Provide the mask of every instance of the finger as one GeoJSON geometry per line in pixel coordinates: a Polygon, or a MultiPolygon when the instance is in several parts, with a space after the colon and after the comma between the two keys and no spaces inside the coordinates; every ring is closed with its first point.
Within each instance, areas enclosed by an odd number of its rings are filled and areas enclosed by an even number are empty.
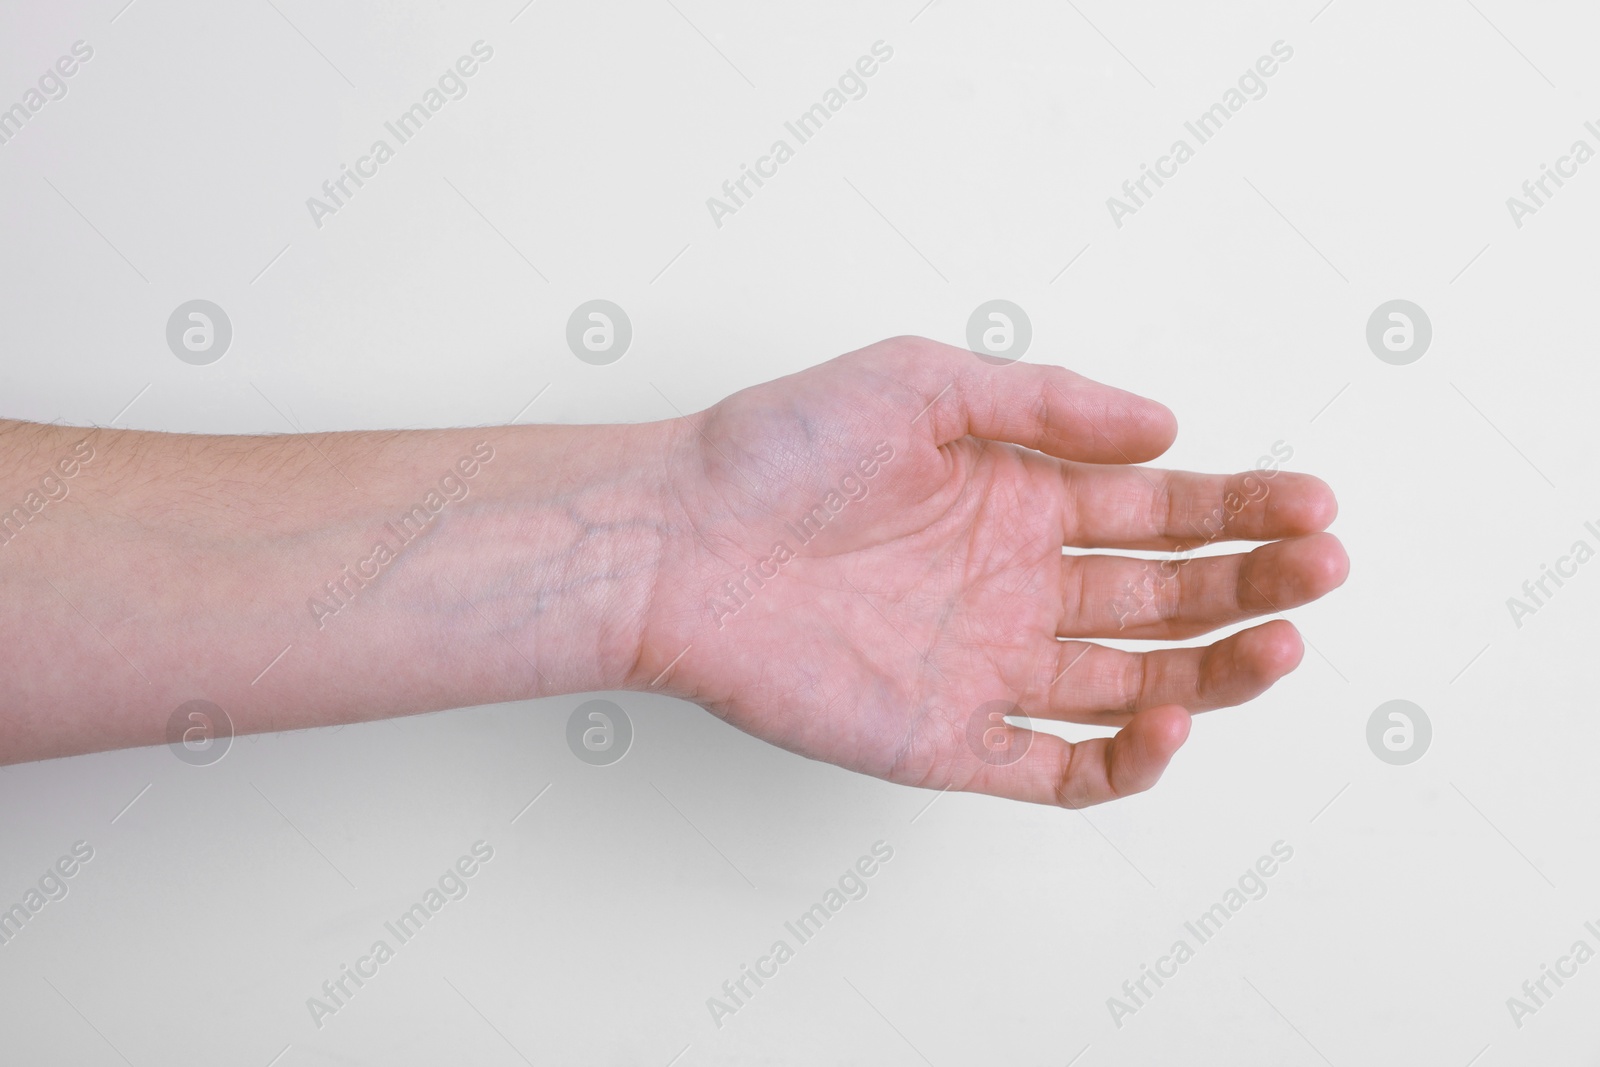
{"type": "Polygon", "coordinates": [[[1128,722],[1138,709],[1169,703],[1180,704],[1193,713],[1240,704],[1257,697],[1301,663],[1304,645],[1293,625],[1284,620],[1273,620],[1205,646],[1132,653],[1086,642],[1059,642],[1054,677],[1041,686],[1044,708],[1026,707],[1025,711],[1038,717],[1101,725],[1118,725],[1128,722]]]}
{"type": "Polygon", "coordinates": [[[1335,535],[1323,533],[1264,544],[1250,552],[1176,560],[1147,560],[1106,555],[1062,556],[1063,613],[1056,634],[1062,637],[1115,637],[1131,639],[1182,639],[1263,614],[1278,612],[1316,600],[1342,584],[1348,574],[1349,559],[1335,535]]]}
{"type": "Polygon", "coordinates": [[[1167,550],[1189,548],[1219,540],[1271,540],[1320,532],[1337,516],[1337,501],[1327,484],[1312,475],[1276,470],[1257,470],[1229,475],[1213,475],[1154,469],[1069,463],[1062,466],[1065,491],[1063,543],[1069,546],[1167,550]]]}
{"type": "Polygon", "coordinates": [[[1010,727],[1016,734],[1008,751],[1022,753],[1018,759],[1002,765],[987,764],[961,788],[1005,798],[1079,809],[1151,789],[1189,734],[1190,717],[1185,708],[1169,705],[1142,710],[1114,736],[1070,743],[1050,734],[1010,727]]]}
{"type": "Polygon", "coordinates": [[[901,379],[912,381],[925,407],[917,419],[941,446],[967,435],[1012,443],[1058,457],[1092,463],[1131,463],[1148,461],[1169,448],[1176,434],[1176,420],[1169,410],[1157,402],[1094,381],[1060,367],[1020,362],[999,365],[983,360],[970,351],[919,338],[900,338],[882,344],[901,379]]]}

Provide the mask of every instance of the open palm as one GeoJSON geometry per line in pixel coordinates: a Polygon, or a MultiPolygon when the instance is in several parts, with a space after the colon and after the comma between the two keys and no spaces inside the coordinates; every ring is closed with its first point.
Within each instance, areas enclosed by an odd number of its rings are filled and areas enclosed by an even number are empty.
{"type": "Polygon", "coordinates": [[[1277,619],[1206,646],[1131,653],[1093,644],[1091,638],[1181,639],[1315,599],[1344,581],[1347,557],[1326,527],[1336,511],[1331,491],[1317,478],[1284,472],[1213,476],[1139,468],[1171,445],[1176,422],[1163,406],[1051,366],[990,363],[966,351],[915,338],[899,337],[737,394],[686,421],[669,455],[680,536],[669,538],[647,624],[642,667],[660,687],[702,704],[740,728],[795,752],[890,780],[1077,807],[1149,789],[1188,734],[1190,713],[1246,702],[1298,665],[1303,649],[1293,625],[1277,619]],[[1099,554],[1063,554],[1063,547],[1183,550],[1214,540],[1268,540],[1252,552],[1169,562],[1099,554]],[[1074,743],[1006,723],[1005,715],[1122,727],[1115,736],[1074,743]]]}

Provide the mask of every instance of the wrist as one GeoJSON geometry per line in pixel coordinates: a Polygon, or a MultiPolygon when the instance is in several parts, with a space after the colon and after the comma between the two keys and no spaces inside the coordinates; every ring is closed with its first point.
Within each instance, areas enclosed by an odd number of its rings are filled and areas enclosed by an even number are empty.
{"type": "Polygon", "coordinates": [[[662,560],[675,527],[670,459],[680,427],[676,420],[652,424],[518,427],[486,432],[504,472],[470,521],[472,527],[442,562],[466,607],[450,616],[456,625],[480,638],[484,669],[503,680],[488,696],[491,700],[646,687],[647,656],[644,645],[648,614],[655,597],[662,560]]]}

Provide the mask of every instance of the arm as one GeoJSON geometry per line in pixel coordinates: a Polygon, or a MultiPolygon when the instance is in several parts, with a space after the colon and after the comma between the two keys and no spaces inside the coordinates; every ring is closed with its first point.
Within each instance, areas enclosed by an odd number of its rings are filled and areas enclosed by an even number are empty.
{"type": "Polygon", "coordinates": [[[244,437],[195,436],[6,423],[0,433],[0,652],[9,689],[0,711],[0,755],[9,762],[166,741],[167,720],[182,703],[203,698],[225,709],[238,733],[305,727],[556,694],[629,687],[638,660],[640,635],[664,536],[661,460],[675,431],[670,424],[617,427],[536,427],[244,437]]]}
{"type": "Polygon", "coordinates": [[[1167,449],[1176,427],[1165,407],[1049,366],[988,364],[962,349],[898,338],[738,394],[699,414],[659,424],[218,438],[12,425],[0,435],[1,507],[54,477],[57,495],[0,545],[0,660],[15,696],[0,714],[0,749],[9,762],[161,741],[174,708],[199,697],[225,708],[239,732],[298,727],[595,689],[650,688],[698,702],[738,727],[801,754],[903,783],[1080,807],[1150,787],[1188,734],[1189,713],[1248,701],[1298,664],[1303,649],[1291,624],[1277,619],[1205,647],[1122,653],[1085,638],[1180,639],[1317,598],[1343,581],[1348,561],[1330,534],[1334,499],[1317,478],[1283,472],[1212,476],[1134,467],[1167,449]],[[1063,555],[1062,546],[1181,550],[1231,538],[1270,542],[1251,552],[1170,565],[1114,555],[1063,555]],[[1004,722],[1015,715],[1121,727],[1117,735],[1073,744],[1004,722]],[[94,452],[69,479],[56,464],[82,443],[94,452]]]}

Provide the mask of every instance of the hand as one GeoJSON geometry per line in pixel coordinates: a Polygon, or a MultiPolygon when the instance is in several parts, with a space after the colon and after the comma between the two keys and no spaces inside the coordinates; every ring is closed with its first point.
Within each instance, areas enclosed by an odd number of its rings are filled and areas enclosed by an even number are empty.
{"type": "Polygon", "coordinates": [[[1292,623],[1274,620],[1207,645],[1130,653],[1090,643],[1087,638],[1177,640],[1314,600],[1343,583],[1349,563],[1337,539],[1323,531],[1337,511],[1331,490],[1314,476],[1274,471],[1221,476],[1138,468],[1170,447],[1177,424],[1164,406],[1048,365],[988,363],[967,351],[912,337],[888,340],[780,380],[742,391],[679,424],[667,455],[679,536],[667,540],[645,626],[638,678],[703,705],[741,729],[800,754],[901,783],[1081,808],[1150,788],[1190,732],[1190,713],[1244,703],[1298,665],[1304,649],[1292,623]],[[1210,540],[1269,541],[1247,553],[1162,562],[1105,554],[1063,554],[1062,547],[1185,551],[1210,540]],[[1120,728],[1115,736],[1072,743],[1004,723],[1001,713],[1120,728]]]}

